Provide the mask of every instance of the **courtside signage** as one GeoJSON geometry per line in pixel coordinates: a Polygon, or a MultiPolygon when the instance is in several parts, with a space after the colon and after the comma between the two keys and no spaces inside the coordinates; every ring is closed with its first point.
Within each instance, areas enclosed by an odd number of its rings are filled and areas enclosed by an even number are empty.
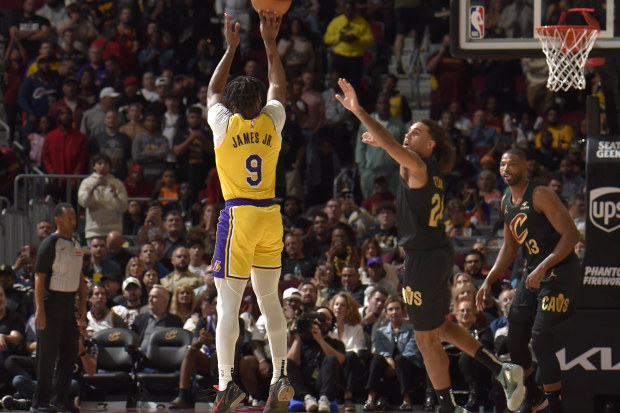
{"type": "Polygon", "coordinates": [[[603,231],[610,233],[620,228],[620,188],[616,187],[602,187],[591,190],[589,196],[590,201],[589,212],[589,218],[592,224],[603,231]]]}

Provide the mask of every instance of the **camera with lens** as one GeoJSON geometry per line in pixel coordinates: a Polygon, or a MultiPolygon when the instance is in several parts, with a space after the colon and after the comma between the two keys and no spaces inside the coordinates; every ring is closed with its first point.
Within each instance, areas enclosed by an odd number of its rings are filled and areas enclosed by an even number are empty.
{"type": "Polygon", "coordinates": [[[305,312],[300,314],[295,318],[294,327],[289,331],[292,333],[298,333],[302,340],[312,339],[312,335],[311,331],[314,324],[320,325],[321,322],[325,321],[326,317],[325,314],[318,312],[305,312]]]}

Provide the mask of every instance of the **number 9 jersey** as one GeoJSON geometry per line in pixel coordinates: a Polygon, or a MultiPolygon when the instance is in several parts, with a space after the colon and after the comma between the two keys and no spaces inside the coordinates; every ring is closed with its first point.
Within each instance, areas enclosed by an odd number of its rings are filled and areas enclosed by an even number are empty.
{"type": "Polygon", "coordinates": [[[220,103],[214,105],[208,112],[208,122],[213,131],[216,162],[217,169],[224,199],[244,198],[257,200],[262,199],[271,199],[275,197],[276,168],[282,140],[281,134],[286,118],[285,110],[282,104],[276,100],[271,100],[264,106],[259,115],[252,119],[244,119],[242,115],[238,113],[234,114],[220,103]]]}

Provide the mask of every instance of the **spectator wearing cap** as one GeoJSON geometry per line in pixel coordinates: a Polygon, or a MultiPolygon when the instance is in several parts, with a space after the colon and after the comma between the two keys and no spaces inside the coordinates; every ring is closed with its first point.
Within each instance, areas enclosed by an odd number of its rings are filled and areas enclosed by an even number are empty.
{"type": "Polygon", "coordinates": [[[376,208],[376,214],[379,226],[366,233],[366,238],[374,239],[378,244],[384,254],[394,252],[398,245],[396,222],[396,208],[394,203],[389,201],[379,204],[376,208]]]}
{"type": "Polygon", "coordinates": [[[89,239],[95,237],[104,237],[112,231],[122,231],[122,214],[127,210],[127,194],[123,182],[109,174],[111,164],[110,159],[105,153],[99,153],[93,157],[92,165],[93,173],[81,182],[78,192],[78,203],[86,209],[85,238],[89,239]]]}
{"type": "Polygon", "coordinates": [[[94,283],[102,282],[103,276],[108,276],[111,278],[121,278],[123,273],[121,267],[115,262],[106,258],[107,248],[106,242],[104,237],[96,236],[89,241],[90,262],[84,272],[84,275],[89,282],[94,283]]]}
{"type": "Polygon", "coordinates": [[[159,120],[167,110],[165,103],[165,97],[172,91],[171,87],[171,83],[167,77],[161,76],[156,79],[155,84],[155,89],[157,93],[157,99],[149,103],[145,111],[149,112],[156,113],[159,120]]]}
{"type": "Polygon", "coordinates": [[[122,319],[129,328],[133,325],[135,318],[142,312],[147,311],[147,307],[144,304],[142,297],[142,284],[138,278],[130,276],[124,279],[122,283],[122,294],[124,299],[123,303],[113,306],[111,310],[122,319]]]}
{"type": "Polygon", "coordinates": [[[127,192],[129,198],[140,197],[150,197],[154,190],[153,185],[145,181],[144,167],[138,164],[134,164],[131,168],[128,176],[123,182],[127,192]]]}
{"type": "Polygon", "coordinates": [[[63,107],[58,111],[57,120],[59,126],[48,133],[45,138],[42,153],[42,163],[47,174],[81,174],[85,172],[87,163],[89,158],[89,154],[86,136],[82,133],[73,127],[73,118],[71,109],[67,107],[63,107]]]}
{"type": "Polygon", "coordinates": [[[24,79],[21,84],[19,89],[18,100],[19,105],[26,114],[27,118],[27,123],[22,135],[26,136],[34,130],[40,117],[47,115],[50,107],[58,97],[59,81],[57,73],[51,69],[49,56],[41,55],[37,59],[38,71],[33,75],[24,79]]]}
{"type": "Polygon", "coordinates": [[[202,38],[197,42],[196,53],[188,62],[187,70],[189,74],[193,75],[196,80],[197,86],[207,86],[218,62],[217,58],[215,55],[216,51],[216,47],[213,41],[208,38],[202,38]]]}
{"type": "Polygon", "coordinates": [[[73,116],[74,124],[73,126],[76,127],[81,124],[83,113],[88,110],[89,106],[88,102],[78,97],[79,90],[75,77],[69,76],[63,80],[62,89],[63,97],[52,104],[48,111],[48,117],[56,120],[58,112],[62,107],[66,107],[70,108],[73,116]]]}
{"type": "Polygon", "coordinates": [[[121,317],[107,307],[107,291],[104,285],[100,283],[95,283],[89,288],[88,298],[91,310],[87,314],[87,319],[88,323],[87,330],[87,336],[92,337],[96,332],[111,328],[127,328],[127,325],[121,317]]]}
{"type": "Polygon", "coordinates": [[[119,112],[123,114],[124,119],[128,119],[128,111],[131,105],[136,103],[142,105],[140,106],[145,107],[147,103],[146,99],[143,97],[139,87],[139,82],[137,77],[132,75],[125,77],[120,90],[122,90],[121,96],[119,99],[118,104],[119,112]]]}
{"type": "Polygon", "coordinates": [[[99,103],[84,113],[80,127],[80,131],[86,135],[90,141],[90,139],[104,132],[106,127],[105,122],[106,113],[111,110],[115,110],[117,99],[120,95],[112,87],[104,87],[99,94],[99,103]]]}
{"type": "Polygon", "coordinates": [[[285,317],[288,323],[297,318],[301,314],[302,310],[302,303],[301,292],[296,287],[290,287],[283,291],[282,298],[282,303],[285,317]]]}
{"type": "Polygon", "coordinates": [[[370,282],[365,291],[365,296],[364,301],[367,306],[368,300],[372,291],[378,287],[380,287],[386,290],[389,296],[396,295],[397,293],[396,287],[386,278],[386,271],[381,257],[377,256],[368,257],[367,264],[367,270],[370,282]]]}
{"type": "Polygon", "coordinates": [[[0,265],[0,286],[4,292],[5,300],[5,305],[8,309],[21,316],[25,321],[34,311],[32,304],[32,297],[20,288],[20,289],[15,288],[14,284],[16,275],[15,272],[10,265],[0,265]]]}
{"type": "Polygon", "coordinates": [[[89,137],[89,150],[91,155],[98,154],[106,155],[109,159],[110,163],[110,173],[115,177],[122,181],[126,178],[128,173],[127,166],[128,162],[131,158],[132,143],[130,138],[119,131],[119,116],[117,111],[112,109],[107,111],[104,118],[104,130],[94,135],[89,137]]]}

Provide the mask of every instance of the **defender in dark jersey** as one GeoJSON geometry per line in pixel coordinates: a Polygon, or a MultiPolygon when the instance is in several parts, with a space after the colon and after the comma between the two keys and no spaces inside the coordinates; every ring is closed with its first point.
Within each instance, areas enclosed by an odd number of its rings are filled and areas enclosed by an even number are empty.
{"type": "Polygon", "coordinates": [[[501,209],[504,220],[504,241],[495,263],[478,292],[477,303],[479,309],[483,309],[485,300],[493,283],[515,259],[521,246],[525,260],[524,271],[517,285],[517,291],[508,316],[508,343],[512,361],[522,366],[524,370],[527,398],[517,412],[530,412],[543,407],[548,401],[550,413],[562,412],[560,367],[554,351],[554,326],[568,318],[574,308],[574,297],[582,276],[578,258],[573,251],[579,237],[577,228],[561,201],[553,191],[544,186],[539,186],[527,180],[526,158],[521,150],[511,149],[503,154],[500,165],[500,174],[511,190],[502,198],[501,209]],[[528,346],[530,339],[537,359],[546,396],[538,387],[532,373],[532,359],[528,346]]]}
{"type": "Polygon", "coordinates": [[[339,84],[345,96],[336,95],[337,100],[360,120],[369,131],[362,136],[363,143],[381,147],[400,165],[400,184],[397,193],[397,215],[400,245],[405,249],[406,255],[403,295],[415,330],[415,339],[424,359],[426,369],[440,401],[442,413],[462,412],[467,411],[454,403],[448,370],[450,361],[441,344],[442,340],[455,345],[490,369],[504,388],[509,409],[513,410],[521,405],[525,393],[522,380],[523,371],[519,366],[501,362],[466,331],[455,323],[446,320],[450,300],[448,283],[452,272],[454,253],[450,243],[445,234],[442,223],[444,203],[445,184],[442,176],[451,169],[454,157],[454,151],[444,131],[436,122],[426,119],[416,123],[409,129],[401,146],[382,125],[373,118],[359,105],[355,91],[346,80],[340,79],[339,84]]]}

